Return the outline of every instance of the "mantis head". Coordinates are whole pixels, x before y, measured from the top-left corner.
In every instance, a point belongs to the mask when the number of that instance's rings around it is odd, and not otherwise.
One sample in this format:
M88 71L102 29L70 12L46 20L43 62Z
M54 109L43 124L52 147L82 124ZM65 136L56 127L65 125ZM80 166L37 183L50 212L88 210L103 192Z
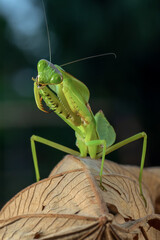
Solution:
M48 61L44 59L41 59L38 63L37 67L38 73L37 80L37 84L41 86L52 85L60 84L63 80L63 78L62 74L55 66L55 65Z

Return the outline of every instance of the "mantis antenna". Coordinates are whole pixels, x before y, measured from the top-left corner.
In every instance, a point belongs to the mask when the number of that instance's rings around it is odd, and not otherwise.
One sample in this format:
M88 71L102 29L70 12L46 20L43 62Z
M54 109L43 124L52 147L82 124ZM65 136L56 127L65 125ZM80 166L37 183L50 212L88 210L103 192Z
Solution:
M49 31L47 18L46 13L44 2L43 0L42 0L42 4L44 12L45 23L46 25L47 35L48 41L49 55L49 60L51 63L51 44Z
M59 66L63 67L61 66L66 66L71 64L79 62L90 59L94 58L101 57L109 55L113 55L116 58L117 57L115 53L102 53L104 54L100 54L86 57L71 61L72 62L69 62L65 63ZM44 2L44 0L42 0L42 4L44 12L45 23L46 25L47 35L48 41L49 55L49 59L51 63L51 44L49 31L47 18L46 13Z
M113 55L116 59L117 57L115 53L102 53L104 54L100 54L87 57L78 59L64 64L60 65L61 67L64 66L75 63L86 60L93 58L101 57L109 55Z

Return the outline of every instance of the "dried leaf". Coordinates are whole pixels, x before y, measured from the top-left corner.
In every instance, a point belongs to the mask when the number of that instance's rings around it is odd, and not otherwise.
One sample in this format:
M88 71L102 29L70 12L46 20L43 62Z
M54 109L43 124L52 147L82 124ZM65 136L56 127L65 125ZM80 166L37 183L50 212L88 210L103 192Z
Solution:
M150 239L160 239L160 215L154 213L154 206L152 203L160 193L160 192L151 197L151 185L149 186L147 174L150 174L150 177L160 183L160 176L154 176L156 171L145 170L143 178L144 182L143 189L144 196L147 201L147 208L139 193L139 183L137 179L139 169L121 166L109 161L105 161L103 176L103 180L104 192L99 186L99 176L101 161L88 159L78 158L68 155L54 168L49 177L31 185L20 192L11 199L2 209L0 213L0 239L25 239L23 240L35 239L109 239L107 240L120 239L124 240L127 239L143 240ZM159 189L157 184L155 189Z
M155 213L160 213L160 167L153 167L149 168L145 168L143 171L143 181L147 189L153 204L155 211ZM132 172L136 178L138 178L139 172L139 168L137 167L126 166L125 168Z
M131 240L135 239L142 240L156 240L160 239L160 216L158 215L156 215L152 214L154 215L149 215L144 218L139 219L135 221L131 221L125 222L126 223L120 225L118 224L112 224L111 226L112 232L115 238L117 239L124 240L124 239Z
M98 218L90 218L73 215L53 214L30 214L26 215L22 215L18 217L12 218L0 223L3 225L0 229L0 233L1 239L22 239L26 240L35 239L79 239L82 237L86 237L86 239L94 239L94 236L100 236L103 234L105 226L103 222L104 221L100 222Z
M40 181L26 188L20 192L6 204L0 213L0 220L4 219L3 220L26 214L38 214L42 213L57 214L67 214L84 215L92 217L99 217L103 213L107 213L105 206L98 205L100 201L101 202L99 190L97 186L92 184L91 176L86 173L81 169L78 169L58 174Z

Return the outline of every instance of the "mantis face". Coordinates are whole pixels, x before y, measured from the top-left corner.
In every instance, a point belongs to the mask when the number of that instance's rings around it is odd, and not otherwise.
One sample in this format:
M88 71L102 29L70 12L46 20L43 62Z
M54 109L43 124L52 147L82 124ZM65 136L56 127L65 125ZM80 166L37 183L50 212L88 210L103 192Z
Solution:
M38 74L37 79L37 83L41 85L41 86L50 85L55 85L59 84L63 81L63 77L61 72L50 62L44 59L43 59L39 61L37 66Z

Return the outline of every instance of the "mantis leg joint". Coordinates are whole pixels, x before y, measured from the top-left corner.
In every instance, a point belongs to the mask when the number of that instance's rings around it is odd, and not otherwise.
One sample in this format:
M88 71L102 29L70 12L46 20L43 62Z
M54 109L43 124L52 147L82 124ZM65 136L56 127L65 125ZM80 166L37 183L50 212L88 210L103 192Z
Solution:
M146 137L147 139L147 134L145 132L141 132L142 136L142 137Z

